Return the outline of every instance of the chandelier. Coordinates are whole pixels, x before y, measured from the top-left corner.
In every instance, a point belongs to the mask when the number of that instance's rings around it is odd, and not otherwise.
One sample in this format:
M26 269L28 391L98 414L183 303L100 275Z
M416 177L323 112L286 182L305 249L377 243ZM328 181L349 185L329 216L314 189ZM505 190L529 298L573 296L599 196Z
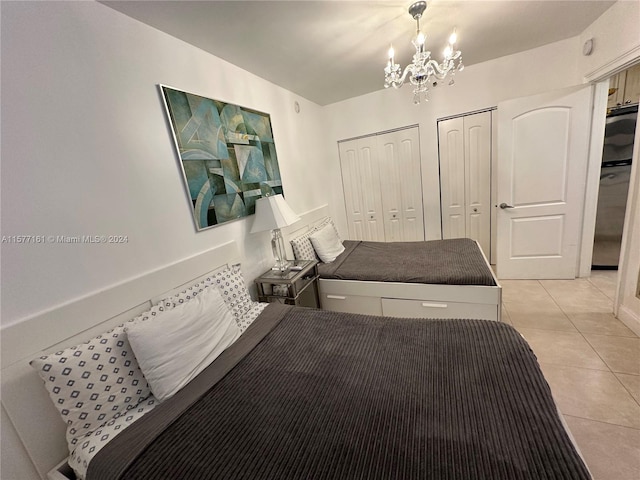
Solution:
M420 19L427 6L426 1L417 1L409 7L408 12L417 22L417 35L412 41L415 51L412 63L407 66L401 74L401 65L394 62L394 51L392 46L389 50L389 60L384 70L385 74L385 88L392 86L399 89L403 84L408 74L410 84L414 85L414 103L419 104L422 98L428 102L429 86L437 86L438 82L450 77L449 85L453 85L455 72L464 70L460 50L454 50L454 46L457 40L456 30L451 34L448 44L443 53L444 58L441 64L431 58L431 52L424 49L425 36L420 30Z

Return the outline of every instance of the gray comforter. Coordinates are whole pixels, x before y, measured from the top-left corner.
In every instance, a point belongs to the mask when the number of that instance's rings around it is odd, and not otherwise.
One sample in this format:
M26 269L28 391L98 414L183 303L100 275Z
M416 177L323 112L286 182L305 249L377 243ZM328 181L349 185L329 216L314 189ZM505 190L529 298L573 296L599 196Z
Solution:
M413 242L394 242L344 241L345 250L334 262L319 265L319 274L321 278L347 280L459 285L480 285L491 286L495 284L490 268L476 242L469 238Z
M114 438L89 464L88 480L139 479L459 479L586 479L590 476L562 426L548 386L529 347L516 330L503 323L478 320L433 320L385 318L332 312L271 304L241 338L189 385Z

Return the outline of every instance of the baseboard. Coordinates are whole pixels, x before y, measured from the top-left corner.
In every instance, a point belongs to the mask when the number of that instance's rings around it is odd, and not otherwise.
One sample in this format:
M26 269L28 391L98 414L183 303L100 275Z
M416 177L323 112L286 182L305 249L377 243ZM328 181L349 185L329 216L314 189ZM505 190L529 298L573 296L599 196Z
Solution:
M628 308L621 305L618 310L618 319L620 320L637 335L640 336L640 316Z

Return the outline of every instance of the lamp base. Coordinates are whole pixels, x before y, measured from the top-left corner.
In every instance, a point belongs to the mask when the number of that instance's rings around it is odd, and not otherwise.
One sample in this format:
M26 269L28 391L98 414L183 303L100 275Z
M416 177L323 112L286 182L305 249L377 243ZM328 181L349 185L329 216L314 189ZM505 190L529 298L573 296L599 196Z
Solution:
M291 262L286 259L285 252L284 244L280 229L274 229L272 232L272 237L271 241L272 249L275 259L275 265L270 269L274 270L284 272L288 270L291 266Z

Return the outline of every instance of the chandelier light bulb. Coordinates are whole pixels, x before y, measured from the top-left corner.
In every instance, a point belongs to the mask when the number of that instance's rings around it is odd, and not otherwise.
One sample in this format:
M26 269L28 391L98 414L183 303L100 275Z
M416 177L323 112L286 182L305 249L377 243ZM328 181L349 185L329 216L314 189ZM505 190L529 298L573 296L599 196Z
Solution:
M449 38L449 43L452 47L457 41L457 34L455 30L451 33L451 34Z
M394 54L394 50L392 46L391 45L388 51L388 56L389 58L392 62L393 64Z
M424 45L425 41L425 35L421 32L419 31L416 38L416 43L419 45Z
M448 45L445 49L443 53L444 54L444 58L447 59L451 57L453 51L451 45Z

